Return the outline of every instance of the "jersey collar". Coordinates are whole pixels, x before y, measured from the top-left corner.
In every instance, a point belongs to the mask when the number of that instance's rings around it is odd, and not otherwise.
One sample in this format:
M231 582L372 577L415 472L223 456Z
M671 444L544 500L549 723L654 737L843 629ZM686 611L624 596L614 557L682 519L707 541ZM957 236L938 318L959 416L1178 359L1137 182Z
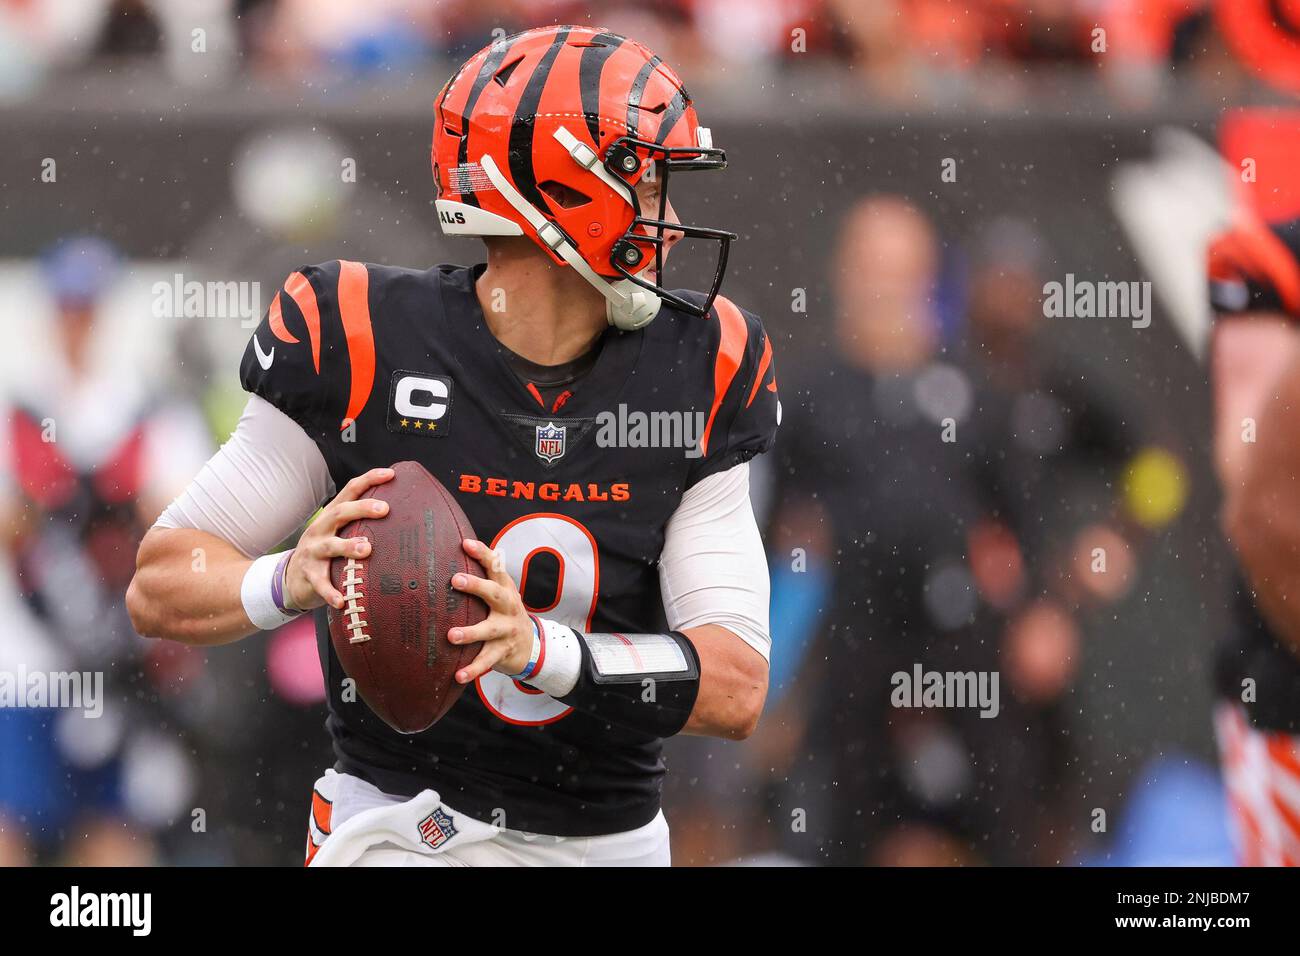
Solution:
M452 339L457 361L494 400L499 412L536 414L539 407L536 400L508 364L505 349L488 327L475 291L475 282L487 266L480 264L472 267L442 266L442 297L447 330ZM610 327L607 331L594 365L578 384L562 411L563 417L591 417L604 410L614 411L625 388L637 369L637 363L644 340L645 331L623 332Z

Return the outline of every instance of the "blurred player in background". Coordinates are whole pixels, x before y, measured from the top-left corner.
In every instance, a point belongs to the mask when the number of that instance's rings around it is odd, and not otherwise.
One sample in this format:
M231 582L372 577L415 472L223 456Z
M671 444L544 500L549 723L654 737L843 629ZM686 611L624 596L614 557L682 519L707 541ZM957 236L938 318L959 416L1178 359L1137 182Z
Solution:
M1216 669L1221 700L1216 720L1235 839L1242 864L1300 866L1300 488L1300 441L1296 441L1300 394L1300 219L1267 226L1255 213L1242 210L1235 226L1214 240L1209 253L1210 297L1217 316L1212 335L1211 372L1215 396L1214 455L1224 493L1223 523L1242 566L1231 632L1220 647Z
M996 649L974 637L990 625L979 620L965 560L967 532L992 508L974 466L939 437L946 420L966 429L976 407L967 376L939 354L942 331L936 303L941 251L932 225L916 207L896 196L874 196L861 201L848 212L837 251L835 333L839 360L803 390L781 443L782 503L788 514L777 523L814 519L828 529L836 571L823 635L808 657L812 674L803 677L804 693L784 709L807 728L801 744L827 778L826 805L814 817L831 823L820 833L823 860L844 864L917 862L947 864L973 860L957 834L959 795L975 781L961 713L892 710L890 674L909 671L916 660L941 669L950 663L975 668L982 644L984 668L996 667ZM813 543L828 533L814 526L802 540ZM890 728L884 736L866 730L883 724Z

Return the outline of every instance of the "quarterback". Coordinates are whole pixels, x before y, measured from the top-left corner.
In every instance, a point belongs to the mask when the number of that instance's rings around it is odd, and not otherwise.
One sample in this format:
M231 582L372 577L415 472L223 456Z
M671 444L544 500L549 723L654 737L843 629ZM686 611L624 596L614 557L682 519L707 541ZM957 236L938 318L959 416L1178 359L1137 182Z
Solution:
M436 97L432 151L437 213L444 234L483 238L487 263L417 270L336 260L291 272L247 345L240 378L250 397L235 433L160 517L141 545L127 604L140 634L202 645L229 643L314 611L335 761L312 792L307 857L310 865L667 865L668 829L659 805L662 739L678 732L741 739L754 730L766 696L769 647L767 566L749 499L748 461L771 447L780 415L771 345L758 319L718 294L734 234L681 223L667 197L674 174L726 166L677 74L641 44L599 29L556 25L501 39L471 58ZM455 677L470 687L444 718L421 734L395 732L350 693L329 639L324 606L344 603L328 576L333 557L366 557L368 542L338 535L351 520L382 516L387 506L368 495L402 459L420 462L453 493L482 539L463 542L489 576L455 575L451 586L482 597L491 613L480 625L451 630L450 641L481 645L476 658ZM616 412L703 422L690 448L602 440L597 418ZM669 291L662 278L670 251L687 237L717 253L710 289ZM269 554L319 509L290 551ZM206 572L192 571L195 548L206 555Z

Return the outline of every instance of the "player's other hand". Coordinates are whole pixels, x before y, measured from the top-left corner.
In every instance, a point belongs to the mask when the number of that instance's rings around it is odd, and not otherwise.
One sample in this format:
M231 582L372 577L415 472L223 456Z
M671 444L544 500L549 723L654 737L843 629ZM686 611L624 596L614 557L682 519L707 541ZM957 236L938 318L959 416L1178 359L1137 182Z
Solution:
M330 573L332 558L347 557L363 559L369 556L371 548L369 541L363 537L345 538L337 536L341 528L358 519L383 517L390 510L386 501L362 497L372 488L391 480L396 472L390 468L375 468L350 480L333 500L322 509L301 536L287 567L285 575L285 601L291 608L307 610L327 604L340 609L344 603L343 595L332 585Z
M474 626L451 628L447 640L456 645L479 642L483 645L473 662L456 673L456 680L465 685L493 669L505 674L518 674L527 666L532 652L534 628L515 583L505 569L502 557L478 540L465 539L463 549L487 570L488 578L460 572L452 577L452 586L461 591L481 597L489 609L489 617Z

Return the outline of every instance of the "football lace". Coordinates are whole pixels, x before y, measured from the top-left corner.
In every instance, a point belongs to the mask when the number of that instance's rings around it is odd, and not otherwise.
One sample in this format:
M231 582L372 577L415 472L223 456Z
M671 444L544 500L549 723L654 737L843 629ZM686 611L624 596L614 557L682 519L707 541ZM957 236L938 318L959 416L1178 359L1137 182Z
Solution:
M366 642L371 639L366 630L367 623L364 617L366 610L363 604L364 599L364 581L362 575L365 566L360 562L350 558L345 565L345 577L343 581L343 596L346 602L343 612L345 617L345 628L350 634L349 643L353 644Z

